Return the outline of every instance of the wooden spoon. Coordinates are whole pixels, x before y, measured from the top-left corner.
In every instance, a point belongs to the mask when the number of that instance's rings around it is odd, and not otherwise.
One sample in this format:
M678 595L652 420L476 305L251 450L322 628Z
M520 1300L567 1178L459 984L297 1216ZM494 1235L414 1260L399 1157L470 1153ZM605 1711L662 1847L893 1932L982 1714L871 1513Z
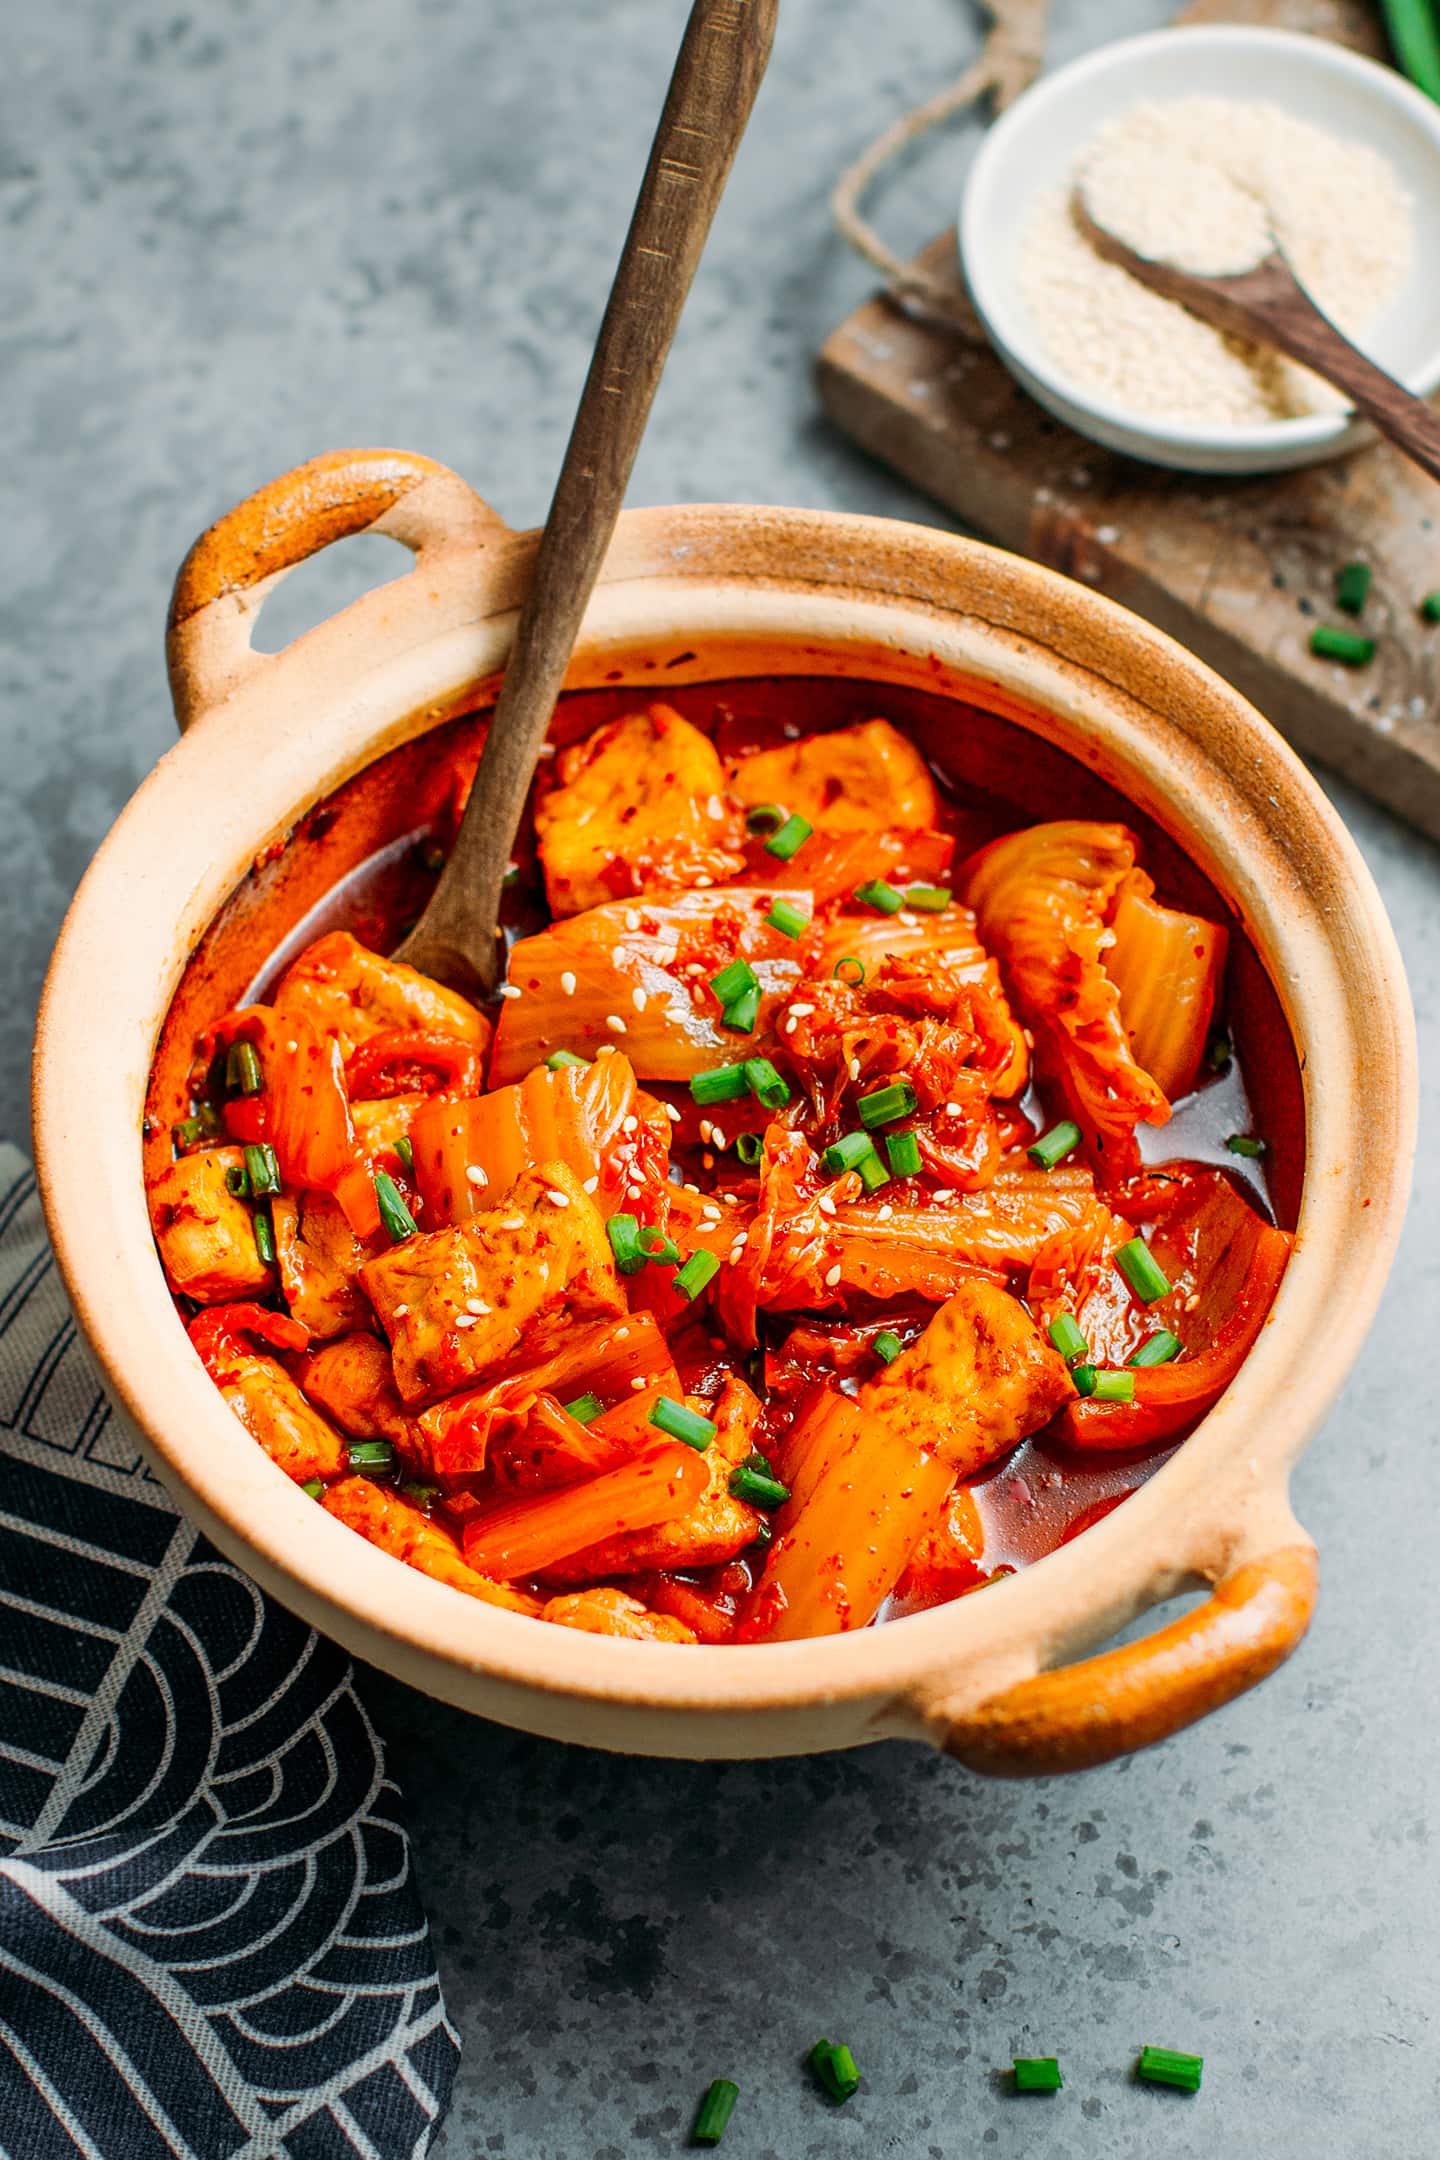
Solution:
M536 557L534 571L470 798L448 861L422 915L395 955L473 996L492 995L504 969L497 923L502 884L530 784L588 602L615 524L661 372L729 170L760 84L772 42L778 0L694 0Z
M1099 254L1154 290L1222 330L1257 343L1272 345L1340 388L1376 427L1427 472L1440 479L1440 419L1429 405L1411 393L1352 344L1320 310L1298 282L1278 243L1251 268L1228 275L1202 276L1136 251L1094 217L1079 187L1073 195L1074 214Z

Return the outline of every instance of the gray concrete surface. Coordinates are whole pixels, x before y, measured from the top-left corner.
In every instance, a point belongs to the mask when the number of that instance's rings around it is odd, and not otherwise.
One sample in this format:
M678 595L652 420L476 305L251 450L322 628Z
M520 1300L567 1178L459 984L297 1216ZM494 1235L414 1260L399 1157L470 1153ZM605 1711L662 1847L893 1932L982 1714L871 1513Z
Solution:
M1298 1474L1297 1503L1323 1550L1326 1590L1309 1643L1265 1690L1151 1757L1061 1784L992 1788L897 1745L828 1760L711 1768L603 1760L482 1727L380 1681L374 1698L406 1785L448 1998L466 2047L445 2160L606 2160L676 2151L706 2079L730 2071L745 2091L724 2151L744 2160L879 2153L917 2160L1015 2156L1419 2160L1438 2151L1435 2004L1436 1541L1437 1150L1430 1139L1396 1288L1340 1407ZM323 447L376 440L419 448L458 466L517 523L541 516L684 8L663 0L76 0L7 14L0 88L0 462L7 498L0 530L0 1131L21 1135L32 1006L64 902L108 823L170 737L160 632L169 578L195 531L260 480ZM828 233L824 200L835 169L886 120L967 59L977 23L953 0L786 0L777 54L639 463L633 499L744 498L842 506L938 522L941 514L852 453L817 418L807 372L815 343L868 283ZM1349 794L1336 791L1396 918L1434 1067L1440 947L1436 851ZM919 241L947 215L968 145L963 129L913 162L883 208L895 236ZM380 544L351 546L287 588L282 636L376 575ZM1057 0L1056 55L1163 19L1163 0ZM797 2063L819 2033L850 2039L868 2082L843 2115L816 2100ZM1133 2088L1127 2068L1145 2040L1205 2052L1206 2088L1196 2100ZM1061 2054L1068 2085L1054 2101L1009 2098L995 2072L1015 2051Z

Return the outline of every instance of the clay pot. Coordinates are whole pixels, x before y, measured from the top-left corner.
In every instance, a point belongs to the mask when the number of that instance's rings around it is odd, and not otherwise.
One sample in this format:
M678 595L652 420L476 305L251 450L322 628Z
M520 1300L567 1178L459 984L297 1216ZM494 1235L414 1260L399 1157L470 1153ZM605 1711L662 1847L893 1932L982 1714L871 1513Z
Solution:
M1234 912L1273 987L1303 1075L1304 1169L1296 1248L1270 1320L1236 1382L1181 1449L1135 1496L1072 1543L983 1593L853 1636L744 1648L681 1648L601 1639L483 1607L409 1570L315 1508L240 1428L190 1348L152 1248L141 1173L141 1124L152 1055L188 960L229 898L304 813L369 765L480 702L502 666L533 550L447 470L403 453L353 451L300 467L228 514L194 548L177 582L168 649L182 737L135 796L95 858L60 935L44 996L35 1067L35 1144L46 1213L65 1282L119 1414L196 1522L269 1591L357 1654L438 1697L535 1732L617 1749L697 1758L796 1753L900 1735L930 1740L980 1771L1021 1775L1093 1764L1160 1739L1252 1685L1285 1658L1305 1630L1315 1594L1316 1554L1288 1505L1288 1473L1350 1368L1384 1285L1406 1198L1417 1101L1412 1022L1398 951L1372 882L1342 825L1290 750L1238 694L1166 637L1078 585L1010 555L929 528L796 510L708 505L631 511L620 522L569 681L580 690L637 686L648 695L740 678L808 677L829 698L861 680L924 713L928 748L958 771L1029 745L1052 799L1071 774L1077 803L1116 789L1148 832L1170 838ZM252 651L249 634L264 596L287 570L330 541L367 528L389 533L415 551L415 565L271 658ZM1140 1643L1086 1656L1146 1606L1202 1585L1209 1598ZM279 885L290 922L311 903L303 866ZM228 993L221 947L210 947L214 992Z

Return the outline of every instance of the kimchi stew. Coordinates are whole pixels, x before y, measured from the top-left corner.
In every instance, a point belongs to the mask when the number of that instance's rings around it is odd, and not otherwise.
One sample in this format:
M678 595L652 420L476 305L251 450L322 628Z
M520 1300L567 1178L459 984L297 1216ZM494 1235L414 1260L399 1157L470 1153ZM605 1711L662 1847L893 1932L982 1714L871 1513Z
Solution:
M334 927L302 944L264 993L192 1030L188 1113L149 1130L148 1203L161 1260L198 1354L247 1433L324 1511L411 1567L491 1606L592 1633L674 1644L759 1643L852 1630L982 1589L1119 1505L1220 1397L1266 1320L1292 1241L1273 1218L1225 1007L1228 925L1158 890L1136 831L1108 818L1049 818L996 831L886 717L810 732L793 722L747 750L657 703L618 711L542 764L515 870L526 912L493 1013Z

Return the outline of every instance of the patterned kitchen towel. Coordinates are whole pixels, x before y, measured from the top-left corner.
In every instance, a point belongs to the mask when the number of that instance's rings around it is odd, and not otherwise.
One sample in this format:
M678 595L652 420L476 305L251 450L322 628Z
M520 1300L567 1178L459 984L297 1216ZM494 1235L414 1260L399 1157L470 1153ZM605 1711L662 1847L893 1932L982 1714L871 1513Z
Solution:
M443 2003L395 1790L343 1653L270 1601L177 1514L114 1420L62 1294L28 1167L14 1149L0 1147L0 2111L0 2150L11 2160L398 2160L425 2153L449 2095L458 2049Z

